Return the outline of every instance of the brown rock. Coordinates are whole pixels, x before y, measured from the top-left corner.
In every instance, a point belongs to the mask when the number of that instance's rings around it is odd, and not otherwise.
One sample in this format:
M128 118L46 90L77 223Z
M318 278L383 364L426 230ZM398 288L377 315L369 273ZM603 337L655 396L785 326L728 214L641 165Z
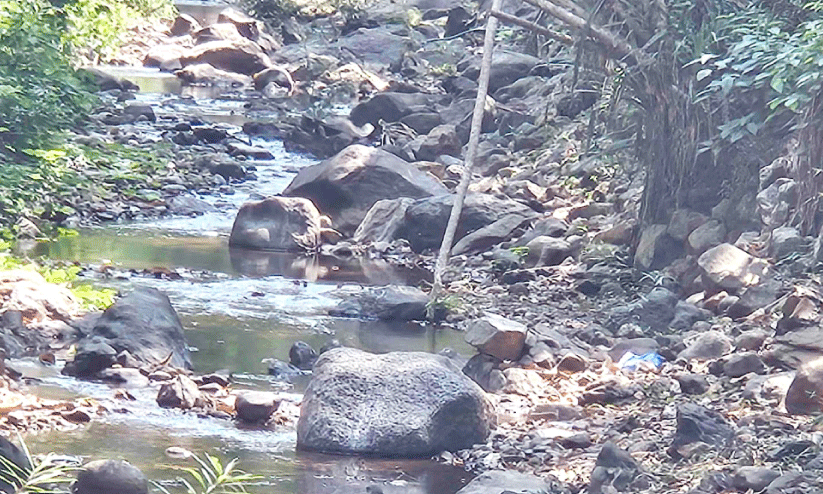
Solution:
M174 381L162 385L158 393L157 400L158 405L164 408L172 408L189 409L201 406L205 403L200 391L196 383L186 376L182 375L178 375Z
M815 415L823 413L823 358L820 358L803 366L797 373L786 394L785 403L786 408L789 413L795 415Z
M518 360L522 354L526 337L527 329L525 325L492 313L486 313L484 317L473 322L470 327L465 337L466 341L477 348L481 352L498 358L502 360Z

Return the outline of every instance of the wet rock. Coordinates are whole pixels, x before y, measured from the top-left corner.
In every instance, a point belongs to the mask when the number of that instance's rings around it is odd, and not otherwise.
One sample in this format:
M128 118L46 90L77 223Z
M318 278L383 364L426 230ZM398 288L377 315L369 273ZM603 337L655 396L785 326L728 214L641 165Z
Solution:
M678 358L689 360L707 360L720 358L731 350L731 342L726 335L718 331L708 331L701 334L696 338L687 344L687 348L682 351L678 354Z
M19 448L4 437L0 437L0 457L18 467L26 471L32 467L26 454ZM15 489L9 483L2 479L0 479L0 491L5 492L15 492Z
M300 369L288 363L275 359L268 363L268 374L277 380L285 382L292 382L297 377L303 375Z
M506 379L499 367L501 361L495 357L481 353L477 353L464 366L462 370L464 374L470 378L487 392L496 392L502 390L506 383Z
M723 371L725 375L734 378L743 376L750 373L760 374L764 374L767 370L765 365L756 352L745 352L743 353L735 353L728 358L723 365Z
M678 455L677 451L680 447L691 443L700 442L715 446L724 446L734 437L734 430L727 420L721 415L714 411L693 403L685 403L677 406L677 428L670 452L674 456Z
M181 195L170 198L166 201L168 209L172 214L184 216L198 216L215 210L214 206L207 202L194 196L185 195Z
M203 142L211 144L219 143L228 137L228 133L225 129L208 126L210 127L198 127L191 129L196 139ZM246 175L243 171L243 176L235 177L224 176L227 180L230 178L242 178ZM218 173L213 168L211 173Z
M639 466L632 456L626 451L621 449L610 441L604 444L597 457L588 489L588 494L605 494L604 487L612 486L619 492L626 491L639 472Z
M289 351L290 364L302 370L311 370L318 357L318 354L309 344L302 341L296 341L291 347Z
M523 352L527 331L526 325L520 323L492 313L486 313L482 318L472 322L465 337L466 341L481 352L495 357L501 360L518 360Z
M492 409L482 390L459 370L449 358L418 352L398 352L376 355L349 348L338 348L325 353L317 361L312 379L305 393L297 429L297 448L318 451L407 457L428 456L444 450L455 451L486 440L494 420Z
M390 286L365 289L354 296L342 301L337 307L329 311L330 315L342 317L372 318L382 320L395 320L399 321L420 320L425 320L428 301L428 295L415 287L391 285Z
M182 326L176 312L165 294L154 288L139 288L121 298L103 312L92 330L91 337L97 336L101 338L118 352L126 350L139 360L146 363L160 363L171 357L169 363L174 366L184 368L191 368L191 361Z
M754 257L727 242L705 251L697 260L703 277L704 284L724 290L735 292L743 288L758 284L766 276L768 269L768 264L764 261Z
M393 199L402 197L419 198L446 193L445 187L434 178L399 158L385 151L360 145L353 145L331 158L313 166L303 168L283 193L284 196L296 196L311 199L321 212L330 216L336 228L344 234L351 235L362 221L371 207L380 199Z
M701 395L708 391L710 386L705 376L698 374L681 374L677 376L677 380L680 385L682 392L689 395Z
M171 382L162 384L159 390L158 395L156 400L159 406L165 408L177 408L185 410L203 406L204 402L202 394L197 385L193 380L184 375L179 375Z
M254 86L256 90L261 91L271 84L274 84L279 87L287 90L292 91L295 85L295 83L290 73L285 68L274 66L254 74L253 79Z
M133 368L108 368L99 372L96 377L105 382L111 383L120 387L135 388L142 388L147 387L150 383L149 379L141 373L139 369Z
M197 20L188 14L180 14L175 19L170 29L170 34L173 36L183 36L189 34L201 28Z
M151 122L156 122L156 117L153 109L150 104L140 103L130 103L123 108L123 115L128 118L129 121L137 121L141 118Z
M397 238L396 234L401 225L407 209L415 201L410 198L401 198L397 199L390 199L377 201L369 210L355 232L352 240L357 243L393 242Z
M138 85L126 79L116 77L106 73L98 68L91 67L89 68L80 69L84 72L90 75L92 79L101 91L119 90L122 91L137 91L140 89Z
M254 202L245 203L240 209L235 219L229 240L229 247L240 247L256 249L290 251L303 251L321 243L320 233L324 225L320 213L310 200L298 197L281 197L277 196Z
M455 197L450 194L426 198L417 200L408 207L396 235L409 241L412 248L416 253L440 247ZM488 194L467 194L455 236L455 241L458 241L470 233L490 225L506 216L514 215L529 218L534 217L534 211L518 202L509 200L504 200ZM516 221L511 218L507 221Z
M194 63L175 71L175 75L182 81L188 84L200 84L209 85L230 83L235 85L244 86L250 85L252 81L248 75L241 74L219 69L207 63Z
M285 137L284 143L288 150L293 146L313 154L320 158L328 158L340 152L350 145L354 144L367 137L375 130L371 123L358 128L347 117L328 117L321 120L304 115L301 119L299 125L291 129Z
M257 391L245 391L238 393L235 402L236 419L249 423L259 423L267 421L277 409L279 405L279 401L274 393Z
M788 412L794 415L815 415L823 413L823 358L819 358L800 368L797 373L788 390L785 399L785 405Z
M416 113L422 113L430 110L435 100L433 95L418 93L383 92L375 95L370 99L360 103L352 109L349 118L357 127L368 123L376 127L379 125L380 120L390 123L399 121L403 118Z
M148 494L148 481L144 474L138 469L124 460L98 460L87 463L77 475L77 479L72 486L72 494Z
M759 492L766 488L773 480L780 476L780 473L767 467L749 466L744 466L737 469L732 476L732 485L736 488L743 492L750 490L755 492Z
M102 370L110 367L115 363L118 352L102 338L93 338L83 340L78 344L76 353L73 361L65 366L62 373L66 375L70 375L78 377L90 377L95 375Z
M226 144L230 156L245 156L259 160L269 160L274 158L274 155L268 149L255 146L250 146L241 142L230 142Z
M464 487L457 492L457 494L490 494L523 493L554 492L549 484L539 477L529 474L508 470L496 470L486 472L476 477Z
M259 45L245 38L237 38L233 39L213 41L197 45L180 59L184 68L189 65L205 63L222 70L251 76L272 66L272 62Z

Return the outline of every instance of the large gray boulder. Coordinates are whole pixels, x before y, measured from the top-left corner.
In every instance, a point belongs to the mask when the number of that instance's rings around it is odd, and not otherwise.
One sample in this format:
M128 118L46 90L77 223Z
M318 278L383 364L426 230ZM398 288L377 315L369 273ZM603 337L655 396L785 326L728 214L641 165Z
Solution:
M229 246L268 250L301 251L311 242L319 243L319 236L322 225L320 213L311 201L303 198L285 197L270 197L263 200L244 204L239 211L233 225L229 241Z
M191 360L180 320L169 299L165 294L154 288L139 288L120 299L104 311L93 327L91 337L98 337L118 352L127 351L143 363L159 363L171 356L170 365L183 368L191 368Z
M421 198L448 193L447 189L433 176L419 170L407 162L383 150L360 145L352 145L330 158L316 165L302 169L283 193L284 196L296 196L310 199L322 213L330 216L337 230L347 235L352 235L373 205L380 200L404 197Z
M446 450L455 451L485 441L495 420L492 407L481 388L467 377L449 358L420 352L398 352L376 355L350 348L335 348L321 355L314 367L314 375L305 393L297 428L297 448L324 452L406 457L425 457Z
M453 203L455 195L447 194L417 200L406 209L403 221L396 233L397 238L406 238L415 252L438 248L441 244ZM455 237L456 242L471 233L488 226L505 217L509 223L518 223L517 218L529 219L535 216L535 212L523 204L512 200L500 199L490 194L467 194Z
M73 494L148 494L148 480L141 471L126 461L120 460L98 460L87 463L77 474L77 478L71 489Z
M351 317L392 321L425 320L429 298L427 294L418 288L407 286L390 285L383 287L369 288L340 302L334 309L329 310L330 315L344 317Z
M182 66L205 63L222 70L251 76L273 65L269 57L257 43L242 37L232 39L212 41L198 45L193 48L180 59Z

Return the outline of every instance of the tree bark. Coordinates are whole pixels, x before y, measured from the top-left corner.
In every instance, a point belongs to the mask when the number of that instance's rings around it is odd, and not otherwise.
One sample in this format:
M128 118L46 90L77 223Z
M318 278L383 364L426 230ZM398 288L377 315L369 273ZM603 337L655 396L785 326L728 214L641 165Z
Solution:
M433 287L430 296L428 315L432 317L435 307L435 303L441 298L443 291L443 274L448 263L455 235L467 192L471 179L474 162L479 142L489 84L489 78L498 18L490 14L487 19L484 42L483 54L478 81L478 89L474 109L463 173L456 194L435 267ZM492 0L491 12L499 11L502 0Z

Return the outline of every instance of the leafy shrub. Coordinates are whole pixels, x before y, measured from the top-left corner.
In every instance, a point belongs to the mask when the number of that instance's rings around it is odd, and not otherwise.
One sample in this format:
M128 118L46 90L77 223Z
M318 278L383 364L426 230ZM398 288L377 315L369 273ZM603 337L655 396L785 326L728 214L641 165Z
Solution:
M13 0L0 2L0 153L16 153L23 149L44 146L57 131L73 126L89 111L95 100L90 91L90 83L75 71L70 62L70 45L60 36L65 24L60 11L42 0Z

